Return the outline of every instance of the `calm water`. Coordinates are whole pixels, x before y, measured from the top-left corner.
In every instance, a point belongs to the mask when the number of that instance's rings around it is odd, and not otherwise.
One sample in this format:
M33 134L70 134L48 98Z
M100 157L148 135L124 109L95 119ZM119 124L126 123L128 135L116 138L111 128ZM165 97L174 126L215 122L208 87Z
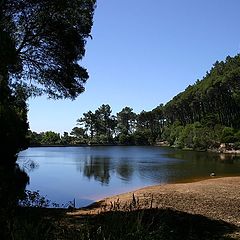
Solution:
M208 178L210 173L214 172L219 176L240 176L240 157L228 155L222 155L210 153L176 150L168 148L154 147L126 147L113 146L109 147L52 147L30 148L20 153L18 159L19 165L25 169L30 177L30 183L27 188L31 190L39 190L41 195L46 196L47 198L60 204L64 204L76 199L77 206L84 206L89 204L104 197L133 190L145 186L174 182L187 181L197 179Z

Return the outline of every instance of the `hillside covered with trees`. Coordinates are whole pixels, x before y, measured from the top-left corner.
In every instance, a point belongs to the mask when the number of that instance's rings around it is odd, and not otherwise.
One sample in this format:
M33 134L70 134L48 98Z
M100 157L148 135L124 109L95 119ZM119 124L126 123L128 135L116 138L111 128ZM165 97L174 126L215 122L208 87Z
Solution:
M162 104L150 111L143 111L138 114L134 113L133 109L127 106L113 116L111 108L107 103L100 106L95 112L89 111L83 114L77 121L77 125L72 130L70 134L66 132L61 136L57 133L51 131L39 134L29 131L30 141L32 145L47 144L112 144L139 145L152 145L158 142L166 142L170 145L182 148L189 148L199 150L205 150L211 148L218 148L221 143L229 143L233 149L240 149L240 55L233 57L227 57L225 62L216 62L211 69L202 80L197 80L195 84L189 86L170 101L164 105Z

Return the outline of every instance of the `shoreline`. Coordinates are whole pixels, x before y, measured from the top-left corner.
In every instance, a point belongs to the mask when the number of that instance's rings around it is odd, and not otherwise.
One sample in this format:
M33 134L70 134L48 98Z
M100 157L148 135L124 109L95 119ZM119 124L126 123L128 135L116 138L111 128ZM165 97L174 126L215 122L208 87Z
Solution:
M143 209L152 208L165 209L169 208L175 210L193 214L201 215L212 219L225 221L240 227L240 176L233 177L214 177L214 178L197 181L184 183L174 183L144 187L136 190L104 198L86 207L78 209L74 209L66 214L75 217L81 215L94 215L103 212L118 210L123 211L126 206L130 206L133 202L137 203L137 209Z
M34 145L30 145L29 148L33 148L50 147L93 147L108 147L113 146L111 147L120 146L125 146L130 147L141 146L148 147L146 146L153 147L167 147L184 151L206 152L221 154L232 155L240 156L240 149L235 150L233 149L230 150L226 148L221 147L213 149L211 148L204 150L198 150L190 148L178 148L174 146L170 146L169 144L162 144L144 145L133 145L115 144L89 144L85 143L87 144L68 144L66 145L62 144L56 145L58 144L46 144Z
M148 236L153 233L157 236L169 236L170 233L173 239L175 233L184 236L180 239L189 239L189 235L195 237L190 239L209 239L209 235L213 239L240 239L240 176L235 177L229 177L215 178L188 183L178 183L152 186L143 188L133 191L105 198L85 208L78 209L70 208L17 208L17 215L19 222L23 222L23 227L31 225L35 221L36 226L40 226L44 223L44 230L49 228L52 235L59 239L74 239L78 236L86 234L89 240L89 233L93 233L93 236L98 236L100 230L108 236L116 234L122 233L122 230L126 230L126 236L129 236L129 232L136 230L131 227L134 225L143 229L142 233ZM125 234L123 239L126 239Z

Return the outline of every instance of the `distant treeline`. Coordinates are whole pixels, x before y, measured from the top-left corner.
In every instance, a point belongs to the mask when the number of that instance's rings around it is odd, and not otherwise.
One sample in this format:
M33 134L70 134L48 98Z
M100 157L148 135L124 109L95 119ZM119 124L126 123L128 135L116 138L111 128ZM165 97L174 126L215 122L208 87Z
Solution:
M134 113L132 108L128 107L123 108L118 114L112 115L111 107L107 104L100 106L95 112L89 111L77 120L77 126L72 129L71 133L66 132L62 135L50 131L38 134L34 132L29 132L30 143L33 145L44 144L112 144L139 145L151 145L163 141L180 148L189 148L201 150L205 150L209 148L218 148L221 143L232 143L233 148L240 149L240 55L233 57L227 57L225 62L216 62L211 69L202 80L197 80L195 84L187 87L185 91L177 95L165 105L161 104L151 111L143 111L138 114Z
M66 132L63 135L50 131L39 133L29 131L30 145L49 144L51 145L56 144L110 144L145 145L154 144L156 140L163 130L165 120L163 116L163 104L149 112L143 111L139 114L134 113L132 108L126 107L121 110L116 116L111 114L112 112L111 107L107 104L103 104L94 112L91 111L84 113L82 117L77 120L77 126L73 128L70 133Z

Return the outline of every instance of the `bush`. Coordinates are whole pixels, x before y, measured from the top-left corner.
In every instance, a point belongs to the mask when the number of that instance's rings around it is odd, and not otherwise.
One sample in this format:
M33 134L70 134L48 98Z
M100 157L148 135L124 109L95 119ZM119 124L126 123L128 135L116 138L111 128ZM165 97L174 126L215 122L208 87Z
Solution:
M233 143L237 141L236 137L235 136L235 132L233 128L229 127L224 127L222 131L221 142L228 143Z
M122 144L126 145L130 145L134 144L134 141L133 136L125 134L120 134L119 137L119 143Z
M133 139L135 144L138 145L149 145L151 140L150 137L151 139L151 135L150 131L146 130L142 130L144 131L136 131L133 135Z
M19 205L21 206L28 207L49 207L50 203L50 200L47 199L39 194L39 191L33 191L25 190L25 195L24 199L19 201Z

